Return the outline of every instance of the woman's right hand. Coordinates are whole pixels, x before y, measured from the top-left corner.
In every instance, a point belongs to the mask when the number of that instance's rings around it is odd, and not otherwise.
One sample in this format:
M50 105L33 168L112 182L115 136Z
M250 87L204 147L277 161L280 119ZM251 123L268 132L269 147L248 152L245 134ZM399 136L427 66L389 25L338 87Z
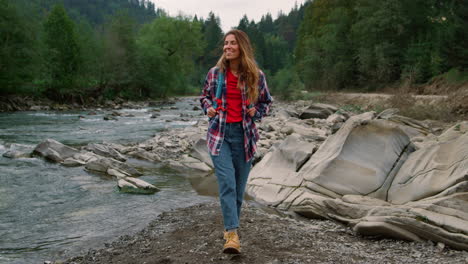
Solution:
M213 107L209 107L211 108L208 108L207 112L207 116L211 118L215 116L216 116L217 112Z

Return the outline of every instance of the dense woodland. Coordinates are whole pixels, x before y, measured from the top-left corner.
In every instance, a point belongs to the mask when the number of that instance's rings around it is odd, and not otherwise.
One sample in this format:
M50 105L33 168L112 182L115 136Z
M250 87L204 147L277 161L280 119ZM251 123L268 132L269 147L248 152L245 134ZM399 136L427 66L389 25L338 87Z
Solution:
M211 13L208 17L171 17L148 0L42 0L38 1L18 0L0 0L0 95L23 95L48 98L59 101L83 102L92 98L111 99L117 97L133 99L160 98L169 96L199 93L207 70L214 65L222 52L220 18ZM247 32L255 48L257 62L266 73L273 95L287 99L299 98L303 91L353 89L377 91L389 85L402 84L422 84L441 77L454 82L468 81L468 0L385 0L381 1L363 0L314 0L295 7L287 13L280 13L274 20L272 14L266 14L257 23L244 16L236 27Z

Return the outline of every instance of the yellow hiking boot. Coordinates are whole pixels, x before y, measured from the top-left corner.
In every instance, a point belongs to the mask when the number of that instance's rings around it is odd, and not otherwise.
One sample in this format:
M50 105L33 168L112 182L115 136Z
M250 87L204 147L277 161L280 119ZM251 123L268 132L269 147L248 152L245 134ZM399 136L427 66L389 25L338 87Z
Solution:
M240 254L240 242L238 234L235 232L226 232L225 230L224 234L224 238L226 241L226 243L224 245L223 253L232 254Z

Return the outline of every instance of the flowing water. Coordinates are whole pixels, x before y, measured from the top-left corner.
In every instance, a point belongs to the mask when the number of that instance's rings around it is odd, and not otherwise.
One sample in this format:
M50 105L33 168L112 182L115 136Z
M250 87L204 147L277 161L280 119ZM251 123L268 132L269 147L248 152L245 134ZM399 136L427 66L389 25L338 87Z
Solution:
M115 179L105 176L88 173L83 167L69 168L38 158L27 158L11 159L0 156L0 263L42 263L46 260L56 260L79 254L93 247L102 247L104 243L113 241L120 235L131 234L140 230L162 212L203 202L214 198L199 195L185 176L154 163L132 160L128 161L144 172L142 179L159 187L161 191L151 195L140 195L120 193L117 188ZM91 143L109 142L123 144L143 141L166 129L193 125L200 117L200 110L193 110L194 99L184 98L171 107L162 106L158 119L151 118L152 108L118 110L121 114L134 115L126 117L118 117L118 121L104 121L103 116L109 111L96 111L97 115L88 115L89 111L0 113L0 154L13 149L30 151L38 144L49 137L65 144L77 147ZM166 120L177 120L181 113L191 116L190 121L180 121L166 122Z

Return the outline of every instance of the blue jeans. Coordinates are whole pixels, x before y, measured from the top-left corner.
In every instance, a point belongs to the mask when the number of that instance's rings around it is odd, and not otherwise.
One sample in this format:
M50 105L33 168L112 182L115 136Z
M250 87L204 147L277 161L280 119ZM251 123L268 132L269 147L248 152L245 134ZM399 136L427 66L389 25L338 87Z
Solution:
M218 156L211 156L215 169L215 173L218 181L219 195L223 217L225 231L226 230L234 229L239 227L240 213L247 181L251 166L251 161L247 162L245 161L244 138L244 133L241 121L237 123L226 123L226 127L224 139Z

